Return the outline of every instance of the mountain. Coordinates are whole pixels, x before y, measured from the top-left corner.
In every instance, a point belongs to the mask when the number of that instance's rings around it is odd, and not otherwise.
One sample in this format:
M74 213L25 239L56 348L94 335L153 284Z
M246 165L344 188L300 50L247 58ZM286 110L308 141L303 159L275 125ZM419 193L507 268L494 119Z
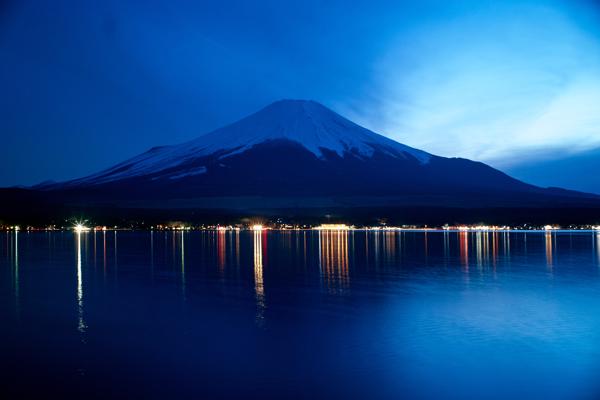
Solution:
M83 178L61 183L47 183L36 188L49 192L61 193L80 201L156 207L213 206L253 207L275 205L296 207L337 204L348 206L387 205L477 206L538 204L596 198L592 195L555 189L545 189L524 183L484 164L464 159L439 157L397 142L362 127L314 101L296 100L282 100L236 122L179 145L157 147L105 170Z
M395 159L417 161L421 164L426 164L431 158L430 154L401 144L370 131L344 118L315 101L283 100L272 104L260 111L237 122L180 145L156 147L140 155L99 173L66 183L67 186L82 186L95 185L137 178L148 179L152 181L165 179L176 180L214 173L220 168L229 168L226 161L248 152L253 152L269 145L269 151L277 152L276 148L280 145L298 153L302 149L306 154L301 155L312 161L351 158L366 160L372 158L378 153Z

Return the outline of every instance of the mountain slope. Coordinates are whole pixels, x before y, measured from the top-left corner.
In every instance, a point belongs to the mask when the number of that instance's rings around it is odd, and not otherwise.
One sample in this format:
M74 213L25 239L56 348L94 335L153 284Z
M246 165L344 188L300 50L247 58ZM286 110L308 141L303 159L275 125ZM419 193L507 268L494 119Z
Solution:
M241 120L180 145L157 147L106 170L87 177L59 184L50 184L38 188L78 199L83 202L96 201L120 203L172 205L175 199L238 198L237 205L245 206L248 196L273 199L289 198L288 204L299 207L309 204L329 203L323 199L337 198L342 204L356 206L374 204L387 197L386 204L432 205L437 206L541 204L568 202L591 197L581 193L540 188L521 182L484 164L463 159L439 157L399 143L361 127L316 102L297 100L284 100L272 104ZM186 202L192 207L205 202Z
M286 140L300 145L322 160L327 155L334 153L342 157L347 153L357 157L371 157L377 150L398 158L415 158L425 164L431 157L428 153L406 146L370 131L344 118L325 107L313 101L291 100L282 100L268 106L262 110L239 121L211 132L191 141L175 146L156 147L140 155L99 173L69 183L75 185L96 184L146 175L160 176L160 171L165 171L162 177L176 179L186 176L206 174L206 166L196 163L200 159L214 155L221 159L240 154L259 144L276 140Z

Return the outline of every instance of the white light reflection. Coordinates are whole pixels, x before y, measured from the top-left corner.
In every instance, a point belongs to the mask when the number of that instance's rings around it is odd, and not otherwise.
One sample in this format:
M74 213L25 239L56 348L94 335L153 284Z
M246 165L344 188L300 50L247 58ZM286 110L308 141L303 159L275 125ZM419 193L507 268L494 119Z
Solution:
M106 232L104 229L103 234L103 275L104 279L106 279L107 267L107 256L106 237Z
M186 283L185 276L185 252L184 237L184 233L182 230L181 235L181 273L182 295L184 302L185 300L186 293L185 290Z
M256 318L257 324L261 325L264 324L264 311L266 306L265 301L263 274L263 269L262 230L254 230L253 234L254 262L255 298L256 296L257 313Z
M239 269L240 265L240 232L241 231L237 230L235 232L235 247L236 261L236 265Z
M154 231L151 231L150 234L150 258L151 270L152 278L154 278Z
M478 231L475 235L475 239L476 259L478 268L481 269L483 265L483 253L482 236L482 232Z
M15 229L14 238L15 236L14 253L14 281L15 303L15 310L18 319L20 316L20 290L19 267L19 249L18 245L19 233L18 229Z
M328 289L332 293L348 289L349 285L348 250L348 231L319 231L319 257L321 274ZM379 242L379 235L375 232L375 241ZM377 249L377 243L375 248Z
M81 240L82 231L76 231L77 259L77 297L78 319L78 331L83 334L86 330L87 326L84 319L83 304L83 293L82 270ZM84 341L83 337L81 341Z

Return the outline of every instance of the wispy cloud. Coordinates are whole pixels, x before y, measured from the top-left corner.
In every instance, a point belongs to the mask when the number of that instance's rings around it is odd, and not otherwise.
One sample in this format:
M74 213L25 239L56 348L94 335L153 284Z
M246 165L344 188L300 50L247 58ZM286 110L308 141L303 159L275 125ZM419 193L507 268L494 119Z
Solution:
M585 9L561 3L526 5L508 2L500 6L485 5L444 16L443 21L435 20L418 24L416 28L402 32L394 46L375 63L368 101L353 105L349 112L362 123L405 143L445 156L461 156L505 165L518 163L525 154L538 156L551 151L577 152L600 146L600 40L598 32Z

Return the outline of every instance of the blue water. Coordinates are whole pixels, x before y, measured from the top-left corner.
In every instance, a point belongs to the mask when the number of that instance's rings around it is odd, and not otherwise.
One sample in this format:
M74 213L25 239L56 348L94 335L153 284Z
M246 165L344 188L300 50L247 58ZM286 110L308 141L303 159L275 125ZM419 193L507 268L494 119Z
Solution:
M284 398L371 398L460 399L499 398L600 399L600 236L593 232L466 233L438 232L321 233L313 231L283 232L30 232L0 233L0 386L3 394L26 396L33 394L97 397Z

